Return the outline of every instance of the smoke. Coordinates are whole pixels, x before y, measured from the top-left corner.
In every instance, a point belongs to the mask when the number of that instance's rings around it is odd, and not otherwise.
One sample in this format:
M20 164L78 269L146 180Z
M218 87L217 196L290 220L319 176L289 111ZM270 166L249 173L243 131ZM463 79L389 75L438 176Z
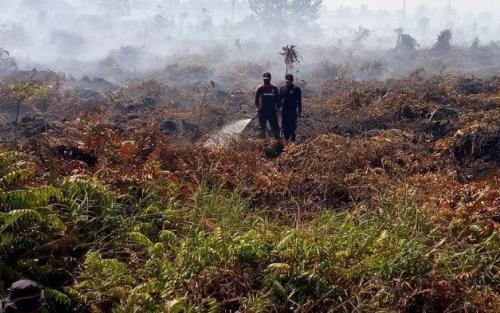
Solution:
M269 69L278 73L284 72L284 66L278 53L283 45L296 44L304 60L296 69L305 76L307 72L318 71L327 72L340 65L350 67L353 73L368 63L382 63L383 67L375 66L381 78L398 74L396 68L402 67L401 72L414 70L429 63L426 55L416 55L409 66L407 59L395 60L387 53L395 48L401 34L411 35L420 50L432 48L439 33L445 29L451 29L453 36L452 43L453 47L470 47L477 37L482 46L491 46L494 51L482 56L486 61L486 65L498 69L499 57L492 43L499 39L500 24L497 13L487 5L499 5L488 0L476 1L473 8L470 2L456 1L450 10L446 3L435 6L416 5L417 1L409 2L406 12L402 11L401 1L378 1L370 6L360 5L365 1L325 1L318 21L286 21L281 23L271 20L261 20L251 12L246 0L227 0L10 0L0 0L0 47L8 50L21 69L44 68L63 72L78 78L85 76L101 76L118 83L131 78L149 76L171 80L182 77L190 81L195 80L197 71L203 74L199 78L226 80L241 79L235 71L243 67L253 80L261 69ZM466 56L455 56L457 71ZM432 66L437 70L447 63L433 60ZM473 60L469 60L471 70L480 71ZM469 71L467 66L461 70Z

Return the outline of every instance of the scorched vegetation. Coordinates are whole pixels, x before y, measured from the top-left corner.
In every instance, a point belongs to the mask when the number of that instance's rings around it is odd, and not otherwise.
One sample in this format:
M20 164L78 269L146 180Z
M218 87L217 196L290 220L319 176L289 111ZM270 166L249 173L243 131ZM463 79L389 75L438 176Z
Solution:
M203 148L203 143L209 133L238 118L248 117L253 88L236 85L221 91L212 81L188 89L152 80L131 82L119 88L99 79L75 81L51 72L22 73L0 82L2 117L2 145L0 156L0 294L13 281L25 275L45 286L50 312L442 312L496 312L499 306L500 239L499 235L500 81L442 74L433 76L420 69L400 80L356 81L343 70L315 88L305 86L305 115L300 121L300 142L284 147L254 138L257 125L252 124L243 136L223 147Z

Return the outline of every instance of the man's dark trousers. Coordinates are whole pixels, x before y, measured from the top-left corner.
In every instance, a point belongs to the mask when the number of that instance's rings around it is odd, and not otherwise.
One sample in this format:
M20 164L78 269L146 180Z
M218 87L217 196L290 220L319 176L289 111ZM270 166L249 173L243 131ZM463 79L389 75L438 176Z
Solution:
M280 89L280 106L282 110L282 125L283 133L285 140L290 141L288 140L295 141L296 139L297 123L298 116L302 113L302 93L301 89L297 86L293 84L293 75L287 75L287 84Z
M261 135L264 139L266 137L266 133L267 123L269 122L271 129L274 138L279 139L279 134L280 132L277 114L278 113L274 110L261 110L259 113L259 122L261 131Z
M297 111L293 110L294 111L288 110L283 110L282 115L282 125L283 135L286 141L287 140L295 141L296 139L297 122L298 116Z

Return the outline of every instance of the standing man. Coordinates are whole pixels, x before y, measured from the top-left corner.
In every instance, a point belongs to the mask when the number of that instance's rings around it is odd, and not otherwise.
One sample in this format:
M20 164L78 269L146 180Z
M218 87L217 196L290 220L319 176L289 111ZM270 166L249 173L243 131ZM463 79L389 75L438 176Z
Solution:
M302 115L302 94L301 90L298 86L294 85L294 76L291 74L286 74L285 79L286 83L285 86L281 87L280 94L280 105L282 108L282 124L283 134L286 141L290 141L295 142L296 138L297 122L298 117Z
M280 131L278 121L277 112L279 105L279 91L277 87L271 84L271 73L263 73L263 84L259 86L256 92L255 103L257 110L258 114L261 133L261 138L266 138L266 131L267 121L270 124L271 130L275 139L279 140L280 136Z

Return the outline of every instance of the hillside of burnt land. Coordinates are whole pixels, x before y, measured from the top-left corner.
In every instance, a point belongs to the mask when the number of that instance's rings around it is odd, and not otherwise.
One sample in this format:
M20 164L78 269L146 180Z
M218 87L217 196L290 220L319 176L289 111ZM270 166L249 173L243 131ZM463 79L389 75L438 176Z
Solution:
M73 80L50 71L20 74L0 82L1 141L0 160L0 279L0 295L13 280L25 276L40 282L45 287L50 312L375 312L495 312L499 305L500 223L500 79L447 74L435 75L417 71L400 79L360 81L340 75L312 87L304 82L304 116L299 120L298 143L286 145L256 138L257 126L254 121L242 135L222 146L207 148L202 143L230 122L255 116L252 104L254 89L245 85L219 86L209 83L174 85L154 80L137 80L118 86L101 79Z

